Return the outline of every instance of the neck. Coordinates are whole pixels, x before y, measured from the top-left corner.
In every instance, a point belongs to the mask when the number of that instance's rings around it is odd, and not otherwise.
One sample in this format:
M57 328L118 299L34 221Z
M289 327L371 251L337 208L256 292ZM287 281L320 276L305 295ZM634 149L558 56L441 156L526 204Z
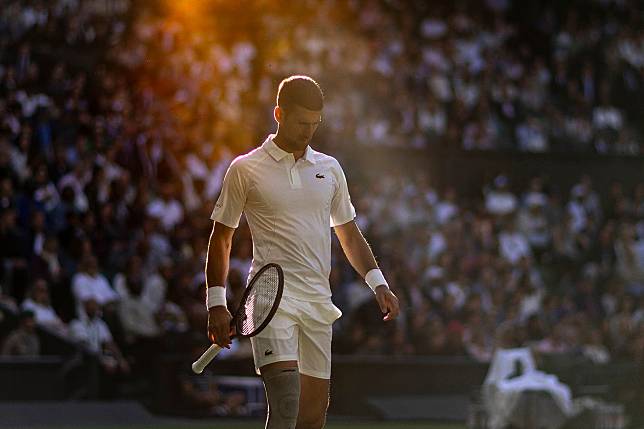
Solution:
M293 154L296 161L303 156L305 152L306 148L301 150L297 148L289 141L279 134L279 130L273 139L273 142L281 149L289 153Z

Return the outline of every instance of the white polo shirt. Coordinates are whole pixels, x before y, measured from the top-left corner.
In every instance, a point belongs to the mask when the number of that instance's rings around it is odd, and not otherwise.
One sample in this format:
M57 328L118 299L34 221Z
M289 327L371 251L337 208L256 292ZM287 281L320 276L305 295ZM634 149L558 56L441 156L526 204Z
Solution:
M253 260L249 279L266 263L277 263L283 267L285 278L284 296L314 302L328 302L331 295L329 280L331 265L331 227L344 224L354 219L356 211L351 203L344 171L336 159L307 147L304 156L296 161L293 155L279 148L273 141L275 135L271 133L260 147L233 160L225 175L221 192L210 219L236 229L243 210L246 216L252 235L253 243Z

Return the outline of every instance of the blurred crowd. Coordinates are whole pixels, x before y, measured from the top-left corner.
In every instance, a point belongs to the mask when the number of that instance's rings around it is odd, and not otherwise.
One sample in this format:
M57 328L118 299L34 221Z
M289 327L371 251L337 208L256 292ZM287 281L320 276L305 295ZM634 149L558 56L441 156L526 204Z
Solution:
M36 325L96 353L106 373L125 375L148 369L145 358L159 352L187 349L206 342L204 269L211 210L232 155L254 146L274 127L271 112L277 81L295 71L318 77L327 94L323 127L316 138L331 152L347 142L428 148L441 146L466 150L585 151L639 155L641 148L641 94L644 40L634 1L593 1L583 8L558 8L556 2L518 14L512 1L490 0L475 7L465 1L426 9L423 1L302 1L285 11L272 2L256 2L233 22L234 2L212 2L218 14L159 7L154 1L135 10L129 1L5 1L0 14L0 305L19 314L19 326L1 340L3 354L39 354ZM402 302L403 316L384 333L371 292L347 265L336 242L331 280L335 301L346 315L338 322L335 346L340 353L466 355L487 362L495 347L528 343L542 353L575 353L601 364L617 358L644 359L644 184L614 183L609 194L600 197L587 176L571 189L559 189L542 177L534 177L528 190L512 188L511 177L500 176L482 189L480 199L463 198L457 189L435 190L421 171L412 177L391 174L369 184L350 184L358 220ZM229 281L230 299L239 297L252 256L250 234L244 223L235 236ZM210 407L238 406L210 396L202 399ZM186 16L195 18L194 27L187 26Z
M336 347L342 353L449 355L468 355L479 361L489 362L496 347L530 346L539 353L583 356L599 364L623 358L642 362L644 358L644 181L631 189L616 181L609 194L600 199L588 176L583 176L571 190L561 189L541 177L533 177L527 189L513 190L508 178L501 175L482 189L480 198L463 200L453 188L438 192L422 179L411 181L406 177L389 177L369 192L354 192L359 224L378 252L382 266L399 293L404 315L383 336L381 317L369 291L352 275L346 262L338 259L331 277L335 298L346 314L339 324Z
M349 142L371 145L459 150L514 150L530 152L571 152L635 155L642 153L643 130L640 121L644 91L644 40L641 32L642 20L636 1L527 2L504 0L446 2L359 0L308 0L286 10L273 2L252 2L243 15L230 5L204 6L201 15L197 1L193 12L146 10L141 13L123 48L115 52L115 60L133 73L151 109L160 115L172 112L177 127L188 130L185 144L205 152L202 141L226 142L226 146L247 150L273 121L269 111L263 107L273 102L275 84L288 74L303 73L316 77L327 93L325 115L327 143L331 148Z

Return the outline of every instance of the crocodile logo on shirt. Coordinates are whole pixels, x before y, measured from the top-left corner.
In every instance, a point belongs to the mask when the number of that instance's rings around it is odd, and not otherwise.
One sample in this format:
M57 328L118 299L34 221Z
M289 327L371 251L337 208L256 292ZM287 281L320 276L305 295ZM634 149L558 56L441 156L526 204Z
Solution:
M274 353L273 352L271 349L266 349L268 350L265 350L264 355L266 356L268 356Z
M325 178L325 176L319 173L315 175L316 178L321 179Z

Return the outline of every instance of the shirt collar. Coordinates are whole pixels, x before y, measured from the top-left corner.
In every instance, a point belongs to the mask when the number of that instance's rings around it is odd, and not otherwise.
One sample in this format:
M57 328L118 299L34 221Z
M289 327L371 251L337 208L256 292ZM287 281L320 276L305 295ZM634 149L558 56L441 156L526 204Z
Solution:
M316 162L313 149L309 146L307 144L303 158L307 161L312 164L315 164Z
M266 139L262 145L262 148L267 151L272 158L279 162L280 161L289 154L289 153L280 148L273 140L276 134L270 134ZM316 163L314 155L314 151L307 144L303 157L305 160L312 164Z

